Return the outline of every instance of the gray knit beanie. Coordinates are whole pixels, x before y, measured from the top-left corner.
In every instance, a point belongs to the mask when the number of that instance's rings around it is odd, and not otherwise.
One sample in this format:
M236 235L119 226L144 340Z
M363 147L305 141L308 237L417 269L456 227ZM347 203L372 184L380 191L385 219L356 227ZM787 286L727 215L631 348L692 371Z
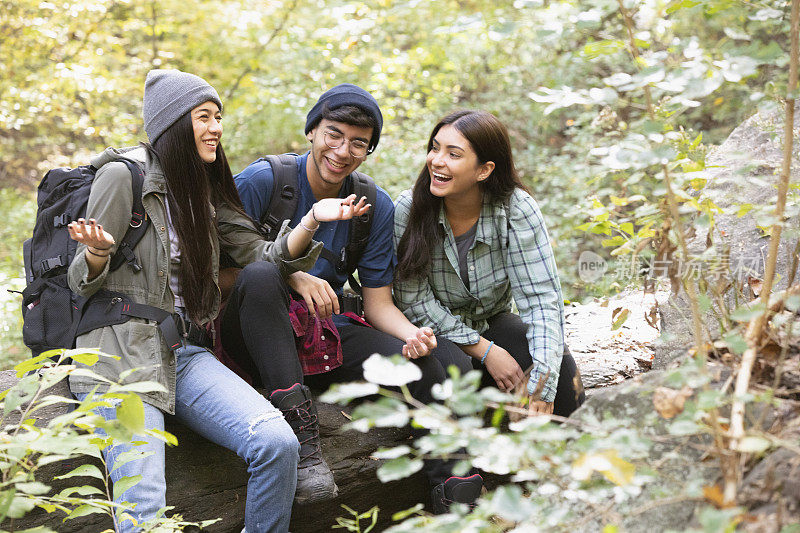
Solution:
M143 106L143 116L146 133L151 144L156 142L163 132L185 114L197 106L208 101L215 102L222 111L222 103L216 90L204 80L196 75L176 70L155 69L148 73L145 84Z

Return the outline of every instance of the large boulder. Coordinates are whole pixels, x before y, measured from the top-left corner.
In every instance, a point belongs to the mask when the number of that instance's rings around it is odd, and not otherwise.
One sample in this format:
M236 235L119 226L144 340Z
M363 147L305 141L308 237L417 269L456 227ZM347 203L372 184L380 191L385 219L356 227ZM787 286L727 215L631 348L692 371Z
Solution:
M340 430L347 421L348 411L337 406L318 402L322 451L333 471L340 493L336 499L309 507L295 505L292 514L291 531L297 533L330 531L337 518L350 516L340 505L345 504L362 513L376 505L380 507L379 523L385 526L393 513L412 507L420 501L426 501L429 489L425 476L420 473L408 478L384 484L377 479L376 472L381 462L371 456L377 448L397 446L411 438L410 430L393 428L375 429L367 433ZM166 417L166 429L178 437L179 446L166 448L167 503L188 520L222 519L206 530L213 533L238 533L243 529L247 478L246 465L236 454L197 435L170 417ZM103 530L112 527L110 520L100 515L92 515L63 522L64 514L57 511L49 514L37 509L25 517L14 521L13 528L17 530L46 525L61 533L74 533ZM87 457L50 464L38 472L38 479L59 491L69 486L92 483L92 478L81 479L53 480L55 477L91 460ZM37 412L39 425L65 412L65 407L60 404ZM13 371L1 371L0 376L0 390L9 389L17 380ZM70 392L63 381L47 392L68 397ZM0 524L0 528L9 529L10 524L8 520Z
M707 454L708 438L676 436L671 435L672 424L682 423L680 415L668 420L661 417L654 408L653 396L657 388L669 386L668 371L661 370L642 374L621 384L594 390L583 405L570 418L597 424L610 419L624 419L637 434L651 437L654 443L647 454L646 464L656 472L651 480L644 484L640 493L617 505L612 494L606 502L598 501L584 512L596 515L595 509L608 509L617 514L619 531L638 531L657 532L669 530L684 530L693 518L698 496L702 496L702 487L712 485L719 474L719 463ZM606 524L608 518L587 516L588 525L582 528L587 531L601 531Z
M706 159L706 186L701 192L726 212L716 215L712 237L715 248L713 256L718 257L725 250L729 251L728 269L735 286L724 295L729 308L750 300L760 291L759 280L763 279L769 240L758 226L765 223L756 208L739 217L739 208L744 207L743 212L751 205L774 206L777 198L777 187L783 160L782 139L785 119L781 108L756 114L737 127L721 145L711 150ZM662 324L662 336L657 344L653 368L665 368L686 353L693 344L691 311L685 294L682 290L661 306ZM783 231L776 268L775 289L785 289L791 264L791 256L796 240L800 219L795 206L786 211L790 217ZM708 229L700 224L692 224L696 234L689 241L690 254L700 254L707 248ZM717 309L713 306L703 318L705 327L715 338L719 333ZM797 183L800 172L800 165L795 150L792 165L792 182ZM800 108L795 113L795 130L800 126Z

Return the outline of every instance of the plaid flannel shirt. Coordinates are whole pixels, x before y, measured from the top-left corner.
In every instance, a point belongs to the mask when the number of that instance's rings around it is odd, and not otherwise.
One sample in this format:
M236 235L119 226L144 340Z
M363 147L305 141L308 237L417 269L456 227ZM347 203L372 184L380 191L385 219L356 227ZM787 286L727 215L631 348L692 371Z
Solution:
M564 312L562 294L555 261L543 218L535 199L518 188L507 202L484 203L478 222L475 239L467 257L470 291L463 283L459 273L458 254L454 236L442 206L439 217L444 242L433 250L430 273L426 278L397 282L393 286L395 303L414 325L431 327L436 334L462 345L476 344L482 332L488 329L487 320L501 312L510 312L512 296L522 321L529 325L527 336L533 363L528 388L529 393L533 392L540 378L550 372L541 395L542 400L552 402L555 397L563 351ZM411 191L406 191L396 201L394 239L396 247L406 228L411 202Z

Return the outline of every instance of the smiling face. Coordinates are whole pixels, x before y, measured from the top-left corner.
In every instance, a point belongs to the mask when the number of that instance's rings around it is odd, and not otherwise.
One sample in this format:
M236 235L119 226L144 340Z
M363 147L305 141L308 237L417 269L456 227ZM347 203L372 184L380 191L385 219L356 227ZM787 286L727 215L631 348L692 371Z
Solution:
M488 178L494 168L494 162L480 163L476 154L468 140L452 125L444 125L436 134L426 159L426 163L430 177L430 191L434 196L451 199L481 198L480 182Z
M364 143L369 143L372 136L373 128L355 126L326 119L322 119L318 125L306 135L312 144L310 157L308 158L306 170L311 187L317 197L336 195L344 179L360 165L364 159L355 157L350 152L350 146L353 141L360 141ZM331 148L326 144L324 136L326 132L343 135L345 140L339 148Z
M191 114L192 123L195 141L198 152L202 160L207 163L213 163L216 159L216 150L222 135L221 114L219 108L215 102L208 101L192 109Z

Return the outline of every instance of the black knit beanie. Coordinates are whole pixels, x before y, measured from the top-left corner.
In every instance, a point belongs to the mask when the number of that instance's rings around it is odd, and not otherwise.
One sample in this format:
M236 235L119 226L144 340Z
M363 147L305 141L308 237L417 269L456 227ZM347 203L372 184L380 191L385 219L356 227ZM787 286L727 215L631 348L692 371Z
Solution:
M345 83L336 86L323 93L308 114L305 129L306 134L317 126L322 117L322 113L326 103L329 111L347 105L359 107L372 117L376 124L369 145L369 150L372 151L378 144L383 122L383 118L377 102L371 94L356 85Z

